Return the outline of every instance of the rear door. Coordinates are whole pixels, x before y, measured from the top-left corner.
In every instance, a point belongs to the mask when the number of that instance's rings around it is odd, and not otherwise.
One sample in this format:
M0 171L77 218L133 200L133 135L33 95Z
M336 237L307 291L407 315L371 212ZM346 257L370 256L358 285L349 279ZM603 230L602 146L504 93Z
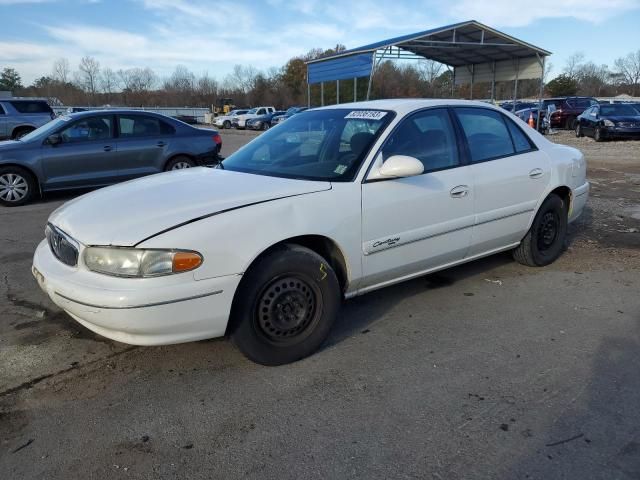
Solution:
M0 106L0 140L4 139L8 136L7 131L7 115L1 103Z
M471 163L471 170L475 192L475 224L468 256L490 252L518 242L524 237L535 209L550 179L551 172L549 159L545 153L541 152L529 138L521 126L497 110L479 107L455 107L454 111L464 135Z
M155 116L140 114L117 114L118 124L117 153L117 165L124 179L129 179L163 171L170 144L175 135L175 128L168 123Z
M115 162L116 150L114 134L114 116L106 114L86 116L76 120L71 120L69 126L63 126L58 132L62 141L54 146L45 141L42 147L42 162L45 179L44 185L46 189L67 188L106 185L119 180L119 173Z
M362 187L363 288L381 284L463 259L469 247L474 219L474 195L470 166L463 164L463 156L459 150L454 127L449 111L445 108L435 108L414 113L403 120L390 135L380 153L383 161L394 155L407 155L418 159L424 164L424 173L416 176L365 182ZM360 133L355 133L350 143L354 143Z

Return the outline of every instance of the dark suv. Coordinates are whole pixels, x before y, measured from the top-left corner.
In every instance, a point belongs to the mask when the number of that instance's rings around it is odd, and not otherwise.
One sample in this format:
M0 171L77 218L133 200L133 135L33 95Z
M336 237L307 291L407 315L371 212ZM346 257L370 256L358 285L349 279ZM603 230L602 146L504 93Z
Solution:
M53 111L46 101L36 99L32 100L26 99L17 99L10 98L6 99L0 99L0 140L9 139L17 139L36 129L54 119L55 115Z
M543 110L547 110L548 105L555 105L556 111L551 114L550 123L550 128L556 128L575 129L576 118L587 109L594 105L598 104L597 100L591 97L563 97L543 99Z

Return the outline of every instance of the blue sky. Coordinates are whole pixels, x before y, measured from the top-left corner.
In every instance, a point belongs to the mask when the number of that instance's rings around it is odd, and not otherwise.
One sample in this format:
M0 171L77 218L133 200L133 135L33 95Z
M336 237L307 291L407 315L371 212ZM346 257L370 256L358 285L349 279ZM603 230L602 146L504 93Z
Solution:
M68 57L74 70L82 55L93 55L103 65L114 69L149 66L162 76L167 75L180 63L198 74L206 73L221 80L237 64L252 65L259 69L280 66L290 57L304 53L313 47L329 48L340 42L350 48L394 36L467 20L474 19L553 52L553 74L560 73L566 57L581 50L588 60L612 66L614 59L640 48L640 0L450 0L446 1L424 0L262 0L0 0L0 67L11 66L19 70L26 84L42 75L49 74L54 60L60 57Z

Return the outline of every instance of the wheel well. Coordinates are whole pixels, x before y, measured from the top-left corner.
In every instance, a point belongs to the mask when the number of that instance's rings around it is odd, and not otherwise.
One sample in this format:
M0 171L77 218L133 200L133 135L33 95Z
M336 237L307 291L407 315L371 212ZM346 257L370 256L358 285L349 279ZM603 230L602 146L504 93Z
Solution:
M305 247L313 251L322 257L328 262L335 272L341 289L344 294L348 283L348 271L345 257L339 247L334 241L327 237L319 235L302 235L283 240L273 245L260 254L252 263L253 264L256 260L272 250L286 244L293 244Z
M29 173L38 186L39 188L40 184L38 177L32 169L26 166L20 164L12 163L2 163L1 165L0 163L0 168L9 167L16 167L25 171Z
M31 131L35 130L35 127L28 125L21 125L16 127L12 130L11 137L11 138L15 138L18 132L26 130Z
M566 205L567 211L569 211L572 198L571 188L564 186L559 186L549 193L554 194L560 197Z

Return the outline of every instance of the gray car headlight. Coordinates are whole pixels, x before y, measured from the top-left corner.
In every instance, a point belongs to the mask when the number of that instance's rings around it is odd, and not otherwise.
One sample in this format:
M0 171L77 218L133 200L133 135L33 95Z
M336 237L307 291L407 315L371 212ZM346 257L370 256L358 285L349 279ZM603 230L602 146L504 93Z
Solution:
M143 249L108 247L87 247L84 252L84 262L88 269L98 273L115 276L135 278L143 278L174 274L189 271L199 267L204 259L198 252L178 250Z
M608 127L614 127L615 125L616 124L612 121L607 119L604 119L603 124Z

